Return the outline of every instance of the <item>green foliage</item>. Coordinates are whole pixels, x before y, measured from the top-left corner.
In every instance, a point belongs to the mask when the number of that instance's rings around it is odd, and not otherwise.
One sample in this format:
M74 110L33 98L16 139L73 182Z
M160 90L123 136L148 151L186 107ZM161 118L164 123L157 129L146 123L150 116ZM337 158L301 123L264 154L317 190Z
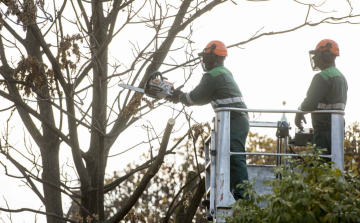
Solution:
M360 123L355 122L350 124L345 128L344 149L344 160L345 170L352 170L359 175L360 171ZM277 149L277 142L276 138L272 138L267 136L262 136L258 133L249 132L246 145L246 152L257 152L272 153L276 153ZM274 165L276 162L276 156L247 156L247 164L268 165ZM292 148L296 154L307 150L306 146L296 146Z
M345 168L347 170L352 170L359 175L360 171L360 149L359 151L360 145L360 124L357 122L355 122L350 124L350 125L346 127L344 143L344 148Z
M340 170L332 167L333 163L326 163L318 156L322 151L317 151L314 146L308 145L308 153L303 152L301 155L304 160L294 159L287 159L288 165L282 165L275 168L274 174L280 174L281 178L276 179L266 182L272 189L272 194L262 195L257 195L254 190L252 182L243 186L251 198L248 200L239 200L233 206L235 217L228 219L228 222L238 223L245 222L264 222L268 223L283 222L354 222L360 222L360 177L351 170L347 171L342 174ZM266 207L262 209L257 206L258 202L266 202Z
M262 136L258 133L254 133L250 131L247 138L246 147L246 152L257 152L272 153L276 153L277 149L277 140L269 137L265 135L266 136ZM247 156L247 164L266 165L274 165L276 162L276 157L274 156Z

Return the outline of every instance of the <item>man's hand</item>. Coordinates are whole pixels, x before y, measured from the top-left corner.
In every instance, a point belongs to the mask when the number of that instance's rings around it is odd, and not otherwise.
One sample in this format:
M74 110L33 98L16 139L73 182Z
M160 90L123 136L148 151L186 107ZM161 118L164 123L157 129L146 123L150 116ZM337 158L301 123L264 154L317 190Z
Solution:
M297 113L295 117L295 120L294 121L296 126L301 130L303 130L303 126L302 122L303 120L306 125L307 123L305 117L303 113Z
M184 93L180 90L175 90L174 89L173 94L172 96L168 96L165 98L169 101L173 102L175 104L179 103L180 99L181 98L179 98L181 94L182 94Z

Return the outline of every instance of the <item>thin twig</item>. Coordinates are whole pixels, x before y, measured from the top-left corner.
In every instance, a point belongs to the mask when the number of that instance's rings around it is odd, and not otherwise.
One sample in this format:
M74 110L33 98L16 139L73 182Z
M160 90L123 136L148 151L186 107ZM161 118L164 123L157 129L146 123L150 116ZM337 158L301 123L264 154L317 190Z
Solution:
M12 213L26 212L26 211L35 213L44 215L53 217L58 219L67 221L73 223L77 223L79 222L66 218L65 218L61 216L51 213L40 211L28 208L14 209L9 209L1 208L0 206L0 211L2 211Z
M185 111L185 116L188 122L189 126L189 133L191 136L193 140L193 144L194 150L195 159L197 167L199 180L201 180L200 170L198 162L196 148L197 150L196 145L196 140L192 132L191 124L190 122L190 118L192 113L191 112L189 116Z

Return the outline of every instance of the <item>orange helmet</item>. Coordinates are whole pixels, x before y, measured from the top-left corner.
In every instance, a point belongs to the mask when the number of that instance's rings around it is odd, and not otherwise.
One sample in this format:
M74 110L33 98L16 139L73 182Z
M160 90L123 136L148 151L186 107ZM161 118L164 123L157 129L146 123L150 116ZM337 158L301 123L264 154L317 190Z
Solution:
M337 56L340 56L339 52L339 48L338 44L334 41L329 39L323 39L325 40L321 40L317 45L315 50L324 51L328 50L333 54Z
M224 56L224 57L228 55L227 52L227 48L223 42L216 40L212 40L214 41L209 42L206 47L202 52L203 53L199 53L200 56L204 54L213 53L218 56Z
M309 53L311 65L314 71L317 71L323 69L328 64L333 64L335 60L336 57L340 55L339 53L339 49L338 45L335 41L328 39L324 39L319 42L314 50L309 51Z

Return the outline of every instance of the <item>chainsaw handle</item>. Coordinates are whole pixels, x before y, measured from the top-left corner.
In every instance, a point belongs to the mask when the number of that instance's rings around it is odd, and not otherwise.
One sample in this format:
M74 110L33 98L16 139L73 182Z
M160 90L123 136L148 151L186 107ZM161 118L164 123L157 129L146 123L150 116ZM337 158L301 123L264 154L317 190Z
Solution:
M167 80L167 78L163 77L161 72L159 71L155 71L153 72L149 75L149 79L156 79L156 77L160 76L161 80Z
M150 89L149 88L149 82L152 80L157 78L157 76L160 76L161 80L165 79L162 77L162 73L159 71L156 71L152 72L149 76L149 77L146 82L145 87L146 90Z

